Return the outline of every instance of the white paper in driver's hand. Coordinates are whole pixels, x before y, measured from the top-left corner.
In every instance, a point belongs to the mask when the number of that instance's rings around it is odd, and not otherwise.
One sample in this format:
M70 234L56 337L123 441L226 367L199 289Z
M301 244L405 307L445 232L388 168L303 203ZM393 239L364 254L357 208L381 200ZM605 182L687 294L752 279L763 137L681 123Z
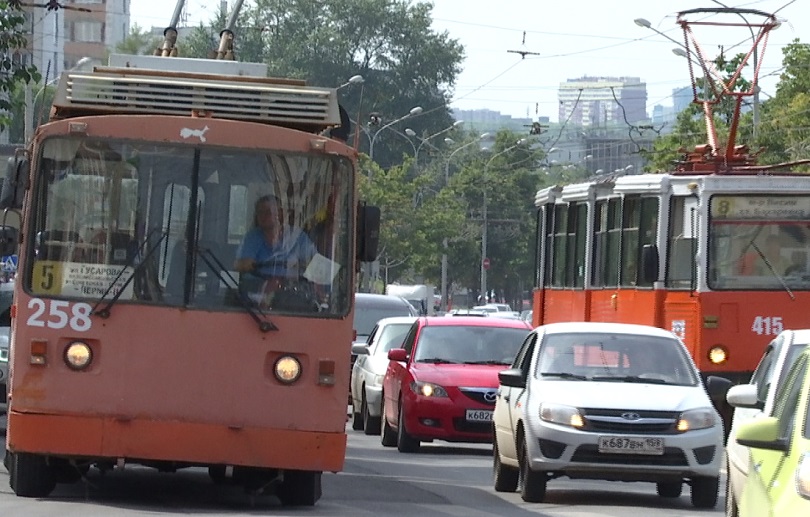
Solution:
M312 259L308 265L306 270L303 275L307 280L317 284L331 284L333 280L340 268L340 265L319 253L317 253Z

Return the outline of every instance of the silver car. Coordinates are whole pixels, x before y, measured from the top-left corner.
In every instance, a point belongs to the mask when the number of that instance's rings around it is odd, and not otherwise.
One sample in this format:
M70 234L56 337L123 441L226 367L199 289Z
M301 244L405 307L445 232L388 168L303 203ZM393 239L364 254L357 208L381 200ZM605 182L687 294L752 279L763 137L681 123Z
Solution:
M417 317L392 317L379 320L370 334L366 343L353 345L351 354L356 354L357 358L352 368L351 381L351 386L353 413L353 430L363 430L368 435L380 434L382 400L381 402L382 384L389 362L388 357L388 351L401 346L412 325Z
M654 482L661 497L679 497L684 483L690 484L692 505L702 508L715 507L718 497L719 474L723 455L723 424L706 390L719 400L731 384L725 379L711 378L705 387L685 347L672 332L649 326L611 323L577 322L552 324L538 327L529 334L510 369L499 373L500 386L493 417L495 430L494 457L494 486L496 491L516 491L520 478L523 501L542 502L545 498L547 482L561 476L579 479Z

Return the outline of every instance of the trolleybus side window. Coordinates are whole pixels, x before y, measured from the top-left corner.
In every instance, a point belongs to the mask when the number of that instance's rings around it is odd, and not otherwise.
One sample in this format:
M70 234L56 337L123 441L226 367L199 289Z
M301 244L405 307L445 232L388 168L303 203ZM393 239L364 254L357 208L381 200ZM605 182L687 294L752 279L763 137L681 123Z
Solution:
M549 241L551 245L550 252L552 256L552 271L551 286L556 287L569 287L580 288L584 287L587 217L587 206L583 203L573 203L555 205L554 229Z
M640 278L639 269L642 248L646 245L656 243L656 233L658 214L658 198L644 198L628 196L624 200L621 247L622 253L621 286L651 286L651 282L645 282Z
M696 243L694 234L697 230L697 203L694 197L672 197L670 211L669 240L666 276L666 287L688 289L692 286L695 263Z
M592 284L596 287L614 287L618 286L620 240L621 236L621 198L613 198L613 199L597 201L594 225L594 244Z

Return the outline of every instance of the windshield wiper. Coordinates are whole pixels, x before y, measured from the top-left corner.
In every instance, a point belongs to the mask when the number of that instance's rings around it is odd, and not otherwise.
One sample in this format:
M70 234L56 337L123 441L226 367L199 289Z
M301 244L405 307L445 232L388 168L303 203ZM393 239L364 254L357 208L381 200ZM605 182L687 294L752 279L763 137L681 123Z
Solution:
M119 272L109 285L95 305L91 310L91 314L94 314L104 319L109 318L111 308L118 300L124 292L126 288L134 279L137 274L144 268L152 254L159 248L160 244L169 234L163 233L154 245L148 251L141 262L135 267L132 274L126 279L121 287L115 295L107 302L106 306L99 310L96 309L104 302L107 296L113 289L126 270L131 267L139 256L148 242L151 236L158 229L154 229L144 240L139 246L136 253L133 253L127 260Z
M638 383L661 384L669 384L669 382L661 378L649 377L643 377L635 375L628 375L626 376L595 376L591 379L595 381L618 382Z
M507 365L512 363L505 362L500 360L485 360L483 361L466 361L462 364L479 365Z
M447 359L437 358L420 358L420 359L415 362L418 362L423 363L446 364L452 364L456 362L448 360Z
M791 299L795 301L795 297L792 291L789 287L786 282L782 277L775 269L766 256L753 241L750 243L756 252L766 265L772 274L781 284Z
M564 379L568 379L583 380L583 381L588 380L588 377L584 375L568 373L566 372L544 372L540 375L551 377L559 377Z
M260 331L265 332L272 330L279 330L276 325L267 319L265 313L257 310L254 304L245 293L240 290L238 286L238 282L224 265L209 248L201 248L197 247L196 251L198 255L226 286L227 288L232 289L236 292L236 299L247 311L251 317L259 326ZM259 315L260 314L266 318L262 319ZM228 281L231 282L230 286Z

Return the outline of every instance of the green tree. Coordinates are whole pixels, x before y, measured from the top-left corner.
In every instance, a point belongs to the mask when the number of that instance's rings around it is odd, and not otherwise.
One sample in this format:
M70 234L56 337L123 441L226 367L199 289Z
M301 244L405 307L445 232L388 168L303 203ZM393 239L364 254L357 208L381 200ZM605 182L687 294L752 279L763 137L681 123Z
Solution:
M14 93L23 83L38 82L42 78L34 65L26 65L22 63L22 55L26 46L26 40L22 29L25 18L18 1L8 0L0 0L0 131L5 130L12 121L11 114L15 107L12 98Z
M115 52L122 54L133 55L152 55L157 48L162 44L162 37L153 36L148 30L141 28L136 22L130 29L130 34L115 46Z
M691 152L697 145L708 144L709 138L702 104L692 103L677 116L675 126L672 132L661 136L654 141L652 151L645 153L649 161L646 169L653 171L671 171L682 158L685 152ZM718 95L717 91L722 91L722 85L714 85L703 77L699 77L694 80L699 99L715 101L711 106L713 116L712 120L716 131L718 151L723 152L728 142L729 130L735 111L736 101L734 97L727 95ZM746 55L740 53L727 60L722 54L713 62L722 75L723 80L727 85ZM746 143L752 145L752 117L748 113L740 117L735 144ZM746 91L751 88L751 82L742 77L735 82L733 90L737 92Z
M370 113L379 113L382 126L406 114L415 106L423 107L423 113L407 122L417 134L432 134L453 123L447 106L463 59L463 48L446 33L435 33L431 27L432 4L414 3L407 0L257 0L252 7L244 7L237 20L234 44L238 60L266 63L271 76L303 79L312 85L334 87L343 84L351 76L361 74L365 80L363 86L348 87L340 91L341 102L354 121L365 125ZM227 21L221 12L208 26L199 26L185 42L178 42L181 56L206 57L218 44L220 31ZM410 143L393 132L385 131L375 140L374 159L385 168L400 162L401 155L410 149ZM369 153L368 140L363 138L361 150ZM404 123L396 126L402 132ZM376 128L368 127L373 135Z
M763 103L761 121L758 130L759 137L758 144L765 149L759 161L764 164L774 164L807 158L810 147L810 83L810 45L801 43L797 40L783 48L783 69L774 97Z

